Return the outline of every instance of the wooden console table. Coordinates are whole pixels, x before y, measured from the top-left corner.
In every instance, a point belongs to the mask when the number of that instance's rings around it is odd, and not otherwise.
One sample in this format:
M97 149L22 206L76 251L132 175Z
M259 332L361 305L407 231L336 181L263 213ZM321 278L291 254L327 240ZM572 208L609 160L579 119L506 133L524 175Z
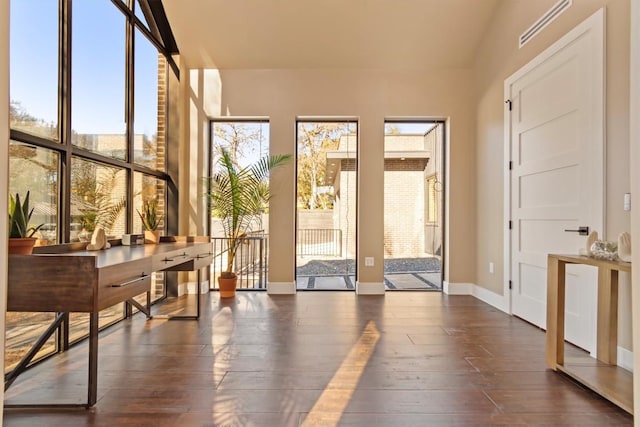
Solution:
M14 370L5 376L5 390L11 385L56 330L67 331L61 341L63 351L68 349L68 312L89 312L88 398L86 404L66 404L56 405L40 404L6 405L4 407L32 407L37 406L90 407L96 404L97 398L98 324L99 311L119 303L124 302L135 306L151 318L149 295L152 273L160 271L198 271L198 293L200 289L200 269L210 264L212 260L212 245L209 236L163 236L160 243L134 246L121 246L117 240L111 249L98 251L85 251L86 244L70 244L36 247L33 255L9 255L8 272L8 289L7 310L23 312L56 312L56 318ZM132 298L147 292L147 307L143 306ZM199 317L200 296L199 292L196 316L181 316L189 318Z
M548 367L562 372L590 388L633 415L633 374L617 366L617 328L618 306L618 271L631 272L631 263L626 262L602 260L584 256L549 254L548 259L547 302L546 361ZM597 313L597 328L596 359L589 357L564 359L565 278L567 264L580 264L593 266L598 268Z

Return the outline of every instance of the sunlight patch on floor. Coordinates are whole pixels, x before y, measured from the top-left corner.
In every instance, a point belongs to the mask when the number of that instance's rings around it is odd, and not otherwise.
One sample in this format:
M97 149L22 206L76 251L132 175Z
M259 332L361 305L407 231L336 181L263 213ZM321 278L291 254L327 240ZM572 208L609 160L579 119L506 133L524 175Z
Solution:
M380 338L380 334L374 322L369 321L358 340L344 360L307 416L302 424L303 427L337 425L341 418L355 390L365 368Z

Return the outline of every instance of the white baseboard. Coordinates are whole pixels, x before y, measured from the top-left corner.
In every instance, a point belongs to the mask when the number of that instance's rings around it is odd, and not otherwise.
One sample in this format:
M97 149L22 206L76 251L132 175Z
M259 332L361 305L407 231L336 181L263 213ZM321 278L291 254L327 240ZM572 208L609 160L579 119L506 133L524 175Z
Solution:
M633 373L633 352L626 349L622 347L618 346L617 349L617 365Z
M296 294L296 282L267 282L267 293L271 295L282 295L280 294L292 295Z
M443 293L450 295L470 295L508 314L509 314L509 309L507 299L502 295L497 294L485 288L472 283L450 283L444 280L443 285Z
M474 284L472 295L478 299L510 315L509 308L508 299L504 295L500 295L483 287Z
M184 282L185 283L179 283L177 286L177 295L178 297L184 295L188 293L188 283Z
M443 281L443 293L450 295L470 295L508 314L509 314L509 306L508 301L505 296L497 294L483 287L470 283L451 283ZM617 351L617 365L633 373L633 352L622 347L618 346Z
M473 295L473 288L475 285L471 283L451 283L447 281L443 281L443 293L450 295Z
M362 282L356 281L356 295L385 295L385 286L383 282Z
M188 281L190 282L183 282L178 285L178 297L186 294L197 294L197 281L192 281L194 282ZM201 294L206 293L209 289L209 281L204 279L201 283Z

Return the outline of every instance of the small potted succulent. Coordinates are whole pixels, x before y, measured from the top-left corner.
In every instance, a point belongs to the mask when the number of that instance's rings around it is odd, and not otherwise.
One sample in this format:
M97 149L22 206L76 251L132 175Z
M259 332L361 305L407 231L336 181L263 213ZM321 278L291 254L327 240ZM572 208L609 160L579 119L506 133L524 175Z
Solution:
M162 217L158 213L158 205L156 200L147 200L143 202L142 209L137 211L143 225L145 237L145 243L150 243L157 244L160 240L160 232L158 229Z
M30 192L28 191L23 202L17 192L15 196L10 195L9 208L9 254L31 254L34 246L37 239L33 236L44 224L39 225L31 228L29 225L34 209L29 209L29 202Z

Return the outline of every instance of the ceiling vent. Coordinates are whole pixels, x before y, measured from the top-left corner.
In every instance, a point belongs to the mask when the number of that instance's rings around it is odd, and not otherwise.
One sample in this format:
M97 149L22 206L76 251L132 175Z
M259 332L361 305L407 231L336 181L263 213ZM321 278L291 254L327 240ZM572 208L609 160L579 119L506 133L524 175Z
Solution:
M572 0L561 0L541 17L519 37L519 48L521 48L532 39L549 24L554 20L562 13L572 5Z

